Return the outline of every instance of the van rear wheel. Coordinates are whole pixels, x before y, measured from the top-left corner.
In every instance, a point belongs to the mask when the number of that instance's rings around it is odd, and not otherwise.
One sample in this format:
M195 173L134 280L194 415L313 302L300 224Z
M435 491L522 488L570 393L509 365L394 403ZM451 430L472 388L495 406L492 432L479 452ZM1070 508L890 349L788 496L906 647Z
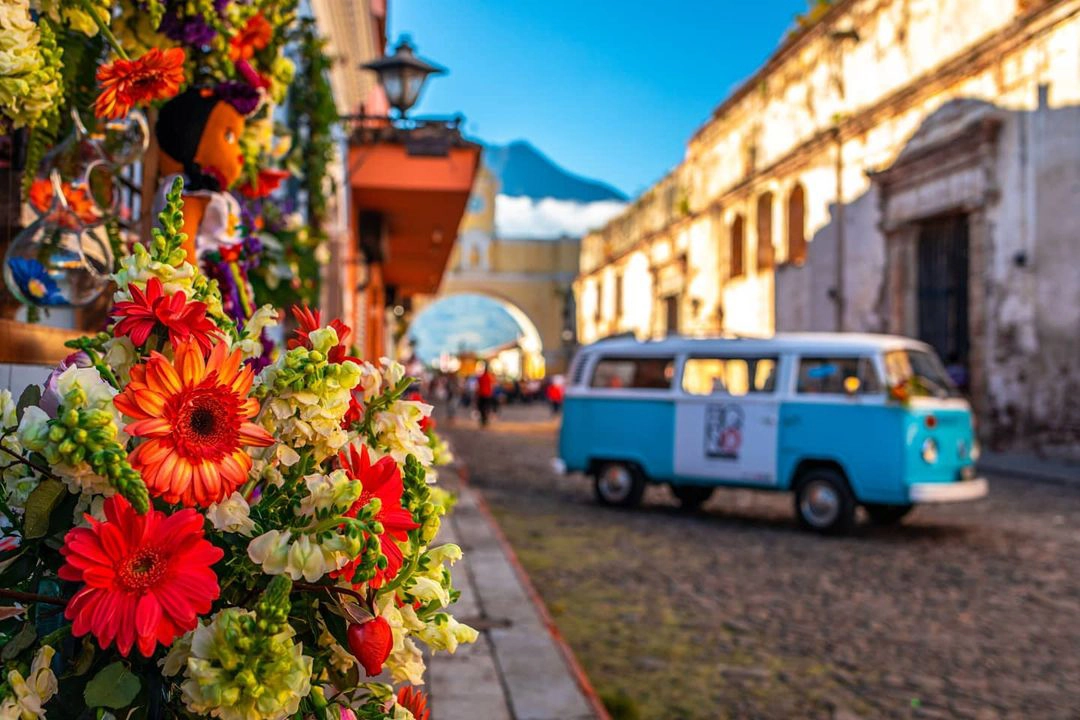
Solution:
M899 523L912 510L914 506L910 504L904 505L890 505L866 503L864 507L872 523L878 525L894 525Z
M672 492L679 501L681 510L692 511L699 509L713 494L715 488L710 486L684 485L671 485Z
M643 473L635 466L620 462L610 462L602 464L597 470L594 477L594 489L597 500L603 505L625 507L631 507L640 504L645 488L645 479Z
M798 482L795 495L795 510L801 525L805 528L826 534L842 534L848 532L854 526L856 501L844 476L836 470L828 467L811 470L803 475Z

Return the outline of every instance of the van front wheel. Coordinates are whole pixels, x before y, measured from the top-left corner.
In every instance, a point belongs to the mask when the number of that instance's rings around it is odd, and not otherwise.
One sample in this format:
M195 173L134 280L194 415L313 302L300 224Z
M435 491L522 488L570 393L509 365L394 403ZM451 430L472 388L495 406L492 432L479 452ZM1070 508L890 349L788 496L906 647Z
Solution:
M680 503L680 509L687 511L693 511L699 509L713 494L715 488L710 486L684 485L672 485L671 488L673 493Z
M842 474L832 468L818 468L810 471L800 478L796 489L795 500L795 509L801 525L805 528L828 534L841 534L850 530L854 525L856 502L846 480Z
M635 467L626 463L612 462L601 465L595 473L594 486L596 498L602 505L626 507L636 506L641 501L645 487L645 480L643 474Z

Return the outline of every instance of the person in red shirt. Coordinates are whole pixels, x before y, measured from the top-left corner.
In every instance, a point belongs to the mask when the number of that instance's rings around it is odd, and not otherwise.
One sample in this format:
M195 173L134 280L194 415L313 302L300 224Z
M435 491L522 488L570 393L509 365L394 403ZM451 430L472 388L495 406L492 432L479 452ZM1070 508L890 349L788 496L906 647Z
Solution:
M564 382L562 376L555 376L548 385L546 391L546 398L550 404L551 410L553 415L557 415L561 410L564 398Z
M490 415L494 411L495 393L495 377L486 363L482 368L477 379L477 406L480 413L481 426L487 426Z

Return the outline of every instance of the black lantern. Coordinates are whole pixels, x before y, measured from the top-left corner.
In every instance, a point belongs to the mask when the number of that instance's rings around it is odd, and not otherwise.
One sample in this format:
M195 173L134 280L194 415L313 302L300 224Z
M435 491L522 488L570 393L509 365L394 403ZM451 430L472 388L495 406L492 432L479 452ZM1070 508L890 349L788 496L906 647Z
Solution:
M407 35L403 36L392 54L361 66L376 72L383 87L390 105L398 111L402 117L418 100L424 83L429 75L446 73L445 69L423 60L415 55L415 49Z

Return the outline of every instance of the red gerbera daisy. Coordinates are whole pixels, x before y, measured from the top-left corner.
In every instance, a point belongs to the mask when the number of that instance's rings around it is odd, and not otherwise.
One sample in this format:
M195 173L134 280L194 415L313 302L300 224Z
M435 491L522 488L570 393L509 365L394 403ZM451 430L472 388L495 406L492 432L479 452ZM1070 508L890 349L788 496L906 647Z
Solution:
M113 330L116 336L129 336L136 347L143 347L151 333L160 328L168 333L169 340L175 349L182 342L194 340L205 355L212 347L212 339L218 335L218 328L206 316L206 303L194 301L188 302L185 293L181 291L165 295L160 278L151 277L146 284L145 293L133 284L128 286L133 300L116 303L112 314L118 320Z
M67 533L61 552L66 561L58 573L62 580L85 583L67 605L64 616L73 621L72 633L77 636L93 633L103 650L115 641L121 655L127 656L135 644L147 658L153 654L158 643L168 647L177 636L196 627L197 617L210 611L212 602L219 597L218 578L210 567L222 558L224 552L204 539L204 518L194 510L185 509L171 515L153 509L140 516L123 497L115 495L104 501L105 523L86 515L89 528L74 528Z
M288 340L286 348L291 349L301 346L311 350L312 346L309 336L310 333L322 327L320 311L311 309L305 305L301 306L293 305L292 312L300 326L295 332L296 337ZM332 363L340 363L350 360L359 364L360 360L347 354L348 350L346 341L351 333L351 328L343 323L339 318L330 322L329 327L335 330L339 343L328 353L328 360Z
M427 696L420 690L412 686L404 686L399 691L397 697L397 704L402 707L410 711L415 720L429 720L430 716L430 710L427 705Z
M403 482L399 466L391 456L385 456L372 465L366 445L359 453L353 445L347 454L341 451L339 459L349 478L362 484L362 493L345 515L352 518L375 497L381 500L381 508L375 519L383 525L384 531L379 537L382 553L387 559L387 567L378 571L368 585L374 589L395 577L403 564L403 554L397 543L408 540L408 531L420 527L414 520L410 511L402 507ZM355 572L357 559L338 570L331 573L332 577L350 580Z
M252 199L259 199L267 197L277 189L283 181L289 177L290 173L283 170L271 168L259 169L257 180L253 183L249 181L239 186L238 191L245 197Z
M100 118L117 119L125 116L136 105L156 100L169 99L176 95L184 81L185 51L181 48L162 49L152 48L136 60L117 59L99 68L95 75L101 91L94 105L95 115Z
M152 497L162 496L166 502L205 507L222 500L243 484L252 465L252 459L243 446L265 447L274 443L273 437L261 427L250 421L260 410L259 400L247 397L253 381L253 370L248 366L241 368L241 354L239 349L230 354L226 343L217 343L206 360L196 342L188 341L175 346L175 359L171 361L155 351L148 361L131 369L131 382L114 400L115 407L135 420L124 428L132 436L147 438L128 455L131 465L140 471Z

